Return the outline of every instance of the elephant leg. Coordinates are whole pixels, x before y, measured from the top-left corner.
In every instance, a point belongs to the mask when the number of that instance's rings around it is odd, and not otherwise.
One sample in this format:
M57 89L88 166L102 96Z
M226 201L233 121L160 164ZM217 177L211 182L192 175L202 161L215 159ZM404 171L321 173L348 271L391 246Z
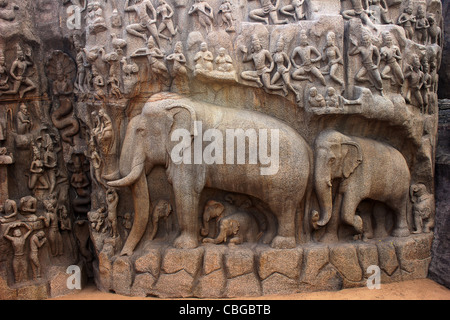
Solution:
M344 222L349 225L353 226L358 234L363 234L363 222L360 216L356 215L356 210L360 202L360 199L348 194L344 194L341 210L341 217Z
M395 212L395 226L392 235L395 237L405 237L410 235L410 230L409 230L406 217L407 213L407 201L409 201L409 197L407 193L405 193L405 195L401 201L395 207L391 206L391 208L393 208Z
M277 235L272 241L271 246L272 248L283 249L293 248L296 246L295 233L295 216L297 204L293 200L287 199L285 200L279 200L280 206L274 206L273 211L277 215L278 221L278 230Z
M177 218L181 229L181 235L175 239L174 247L188 249L196 248L198 245L199 221L198 217L199 215L198 210L199 198L199 194L194 191L194 188L185 187L181 188L174 188Z

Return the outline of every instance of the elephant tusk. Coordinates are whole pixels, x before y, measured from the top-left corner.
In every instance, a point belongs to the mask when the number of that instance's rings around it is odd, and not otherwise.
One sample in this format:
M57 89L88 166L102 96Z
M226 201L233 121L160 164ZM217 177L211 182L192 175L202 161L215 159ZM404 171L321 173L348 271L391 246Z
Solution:
M332 187L332 183L330 179L327 183L328 187Z
M134 166L130 172L127 176L121 179L113 181L107 182L107 185L111 187L122 187L129 186L136 182L140 176L144 168L144 162L143 162Z

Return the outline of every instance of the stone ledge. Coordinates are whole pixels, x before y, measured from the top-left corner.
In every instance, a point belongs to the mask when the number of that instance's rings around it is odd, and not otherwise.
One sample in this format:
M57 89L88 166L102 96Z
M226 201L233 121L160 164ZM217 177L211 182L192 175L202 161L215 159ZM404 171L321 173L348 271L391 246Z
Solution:
M329 290L333 291L345 288L363 287L371 273L367 273L367 268L371 265L378 265L381 270L381 284L406 280L426 278L431 256L431 244L433 233L413 235L405 238L388 238L380 240L359 241L327 245L312 243L291 249L274 249L267 245L203 245L195 249L162 248L155 244L147 247L144 251L138 252L132 257L115 257L105 254L98 267L105 273L111 273L105 277L112 279L109 289L103 286L109 281L104 282L101 290L105 291L121 289L121 294L133 296L153 296L165 298L189 297L208 298L229 298L243 296L256 296L274 294L288 294L312 291ZM102 262L108 265L102 268Z

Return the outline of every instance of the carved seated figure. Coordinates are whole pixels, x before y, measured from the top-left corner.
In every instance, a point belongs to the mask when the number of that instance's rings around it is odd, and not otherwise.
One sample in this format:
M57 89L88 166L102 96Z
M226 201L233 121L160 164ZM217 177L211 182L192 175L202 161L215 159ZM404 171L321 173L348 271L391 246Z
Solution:
M97 232L105 233L106 231L106 224L104 223L106 219L107 211L106 207L102 207L98 209L97 210L88 212L87 217L88 215L88 219L91 224L91 228Z
M107 28L105 20L103 16L103 10L100 4L97 0L88 4L88 13L86 18L87 26L88 24L88 29L91 34L96 34L102 31L105 31Z
M309 91L309 96L308 100L311 107L324 107L326 106L326 102L324 98L318 91L316 87L311 87Z
M15 221L17 218L17 213L18 213L17 209L17 205L15 201L10 199L7 199L4 204L3 206L4 216L0 218L0 223L7 223Z
M196 63L195 68L195 73L199 72L209 72L213 71L213 59L214 61L213 54L208 49L207 43L206 42L202 42L200 47L200 51L195 54L194 61Z
M37 199L32 196L25 196L20 199L19 205L19 209L22 215L24 215L28 216L27 220L31 221L35 221L38 219L35 215L37 208Z

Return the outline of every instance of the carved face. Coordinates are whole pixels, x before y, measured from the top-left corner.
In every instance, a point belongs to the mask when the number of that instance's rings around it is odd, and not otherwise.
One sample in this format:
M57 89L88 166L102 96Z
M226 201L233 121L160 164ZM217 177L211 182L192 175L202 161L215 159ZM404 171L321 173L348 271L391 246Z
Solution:
M330 46L334 45L335 40L335 36L334 32L329 32L327 35L327 45Z
M18 228L14 230L13 235L16 237L21 237L22 235L22 233L20 229Z
M201 51L206 52L208 48L206 43L204 42L202 42L201 45Z
M309 93L310 97L316 97L318 92L316 88L315 87L311 87Z

